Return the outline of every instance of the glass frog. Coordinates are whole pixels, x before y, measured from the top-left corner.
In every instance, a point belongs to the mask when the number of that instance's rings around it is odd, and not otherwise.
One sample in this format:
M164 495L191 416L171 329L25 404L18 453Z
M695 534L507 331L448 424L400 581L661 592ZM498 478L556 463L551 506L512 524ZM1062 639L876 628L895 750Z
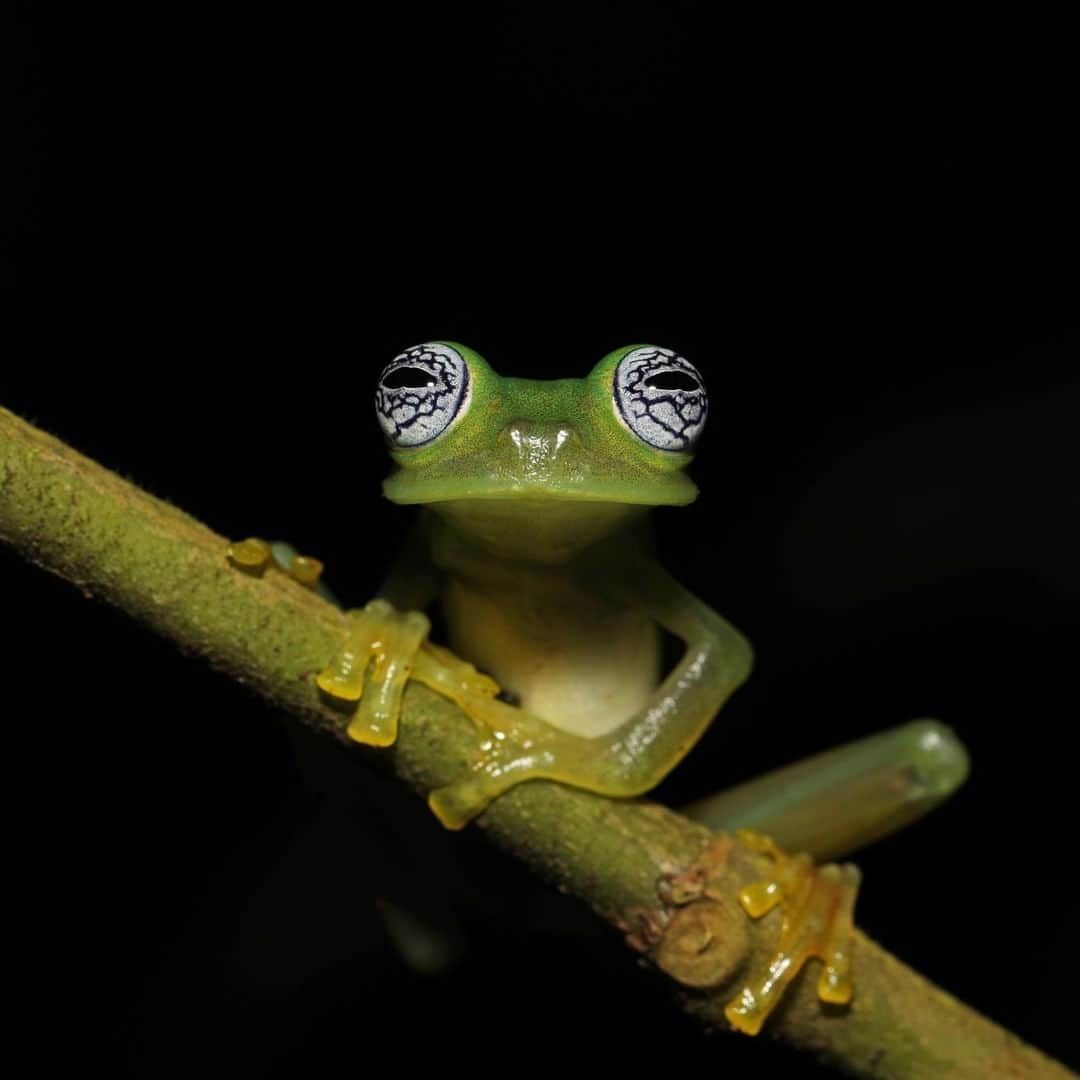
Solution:
M447 828L460 828L513 785L536 779L554 780L613 797L637 796L655 786L688 752L751 669L752 651L742 634L666 572L651 555L649 509L690 504L698 489L685 471L709 415L705 383L695 366L672 350L650 345L626 346L606 355L585 378L542 381L499 377L479 354L455 342L433 342L406 349L384 368L377 384L375 411L397 468L383 486L390 501L424 507L423 519L377 598L351 615L350 640L317 679L323 693L356 708L347 733L361 743L382 747L394 743L404 684L414 678L453 700L480 728L474 764L469 774L430 795L430 807ZM818 992L826 1001L845 1002L851 995L848 946L857 873L852 866L814 869L811 859L849 851L927 810L957 786L967 773L966 755L949 729L925 720L840 748L708 800L694 809L697 817L716 829L753 828L747 838L774 861L775 877L746 891L742 905L755 918L781 902L785 915L780 944L767 974L729 1006L730 1021L753 1033L808 956L826 960ZM429 621L421 611L440 600L453 652L427 641ZM685 650L671 672L662 671L661 630L683 641ZM258 564L270 555L263 544L234 545L233 562ZM293 574L311 585L319 566L301 558L290 565ZM810 852L789 858L781 847Z

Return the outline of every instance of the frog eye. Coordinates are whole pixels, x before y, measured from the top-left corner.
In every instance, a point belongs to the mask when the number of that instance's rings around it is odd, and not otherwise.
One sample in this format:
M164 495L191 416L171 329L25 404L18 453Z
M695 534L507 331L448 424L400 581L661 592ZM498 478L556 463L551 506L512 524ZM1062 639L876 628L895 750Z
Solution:
M679 452L690 450L703 429L708 409L707 397L702 377L693 365L671 350L653 346L644 346L632 350L619 362L614 375L613 400L616 413L633 434L649 445L662 450Z
M451 346L440 343L426 343L405 350L386 366L379 378L375 396L376 416L385 436L398 446L413 447L428 443L439 436L467 411L472 396L468 367L462 355Z

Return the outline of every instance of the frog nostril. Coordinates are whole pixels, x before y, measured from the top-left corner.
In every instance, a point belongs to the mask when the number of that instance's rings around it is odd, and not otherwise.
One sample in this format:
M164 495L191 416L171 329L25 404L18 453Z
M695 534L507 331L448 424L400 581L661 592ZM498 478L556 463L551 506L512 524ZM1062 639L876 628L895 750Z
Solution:
M547 423L532 421L513 421L505 428L505 433L518 456L535 464L545 460L552 461L556 459L562 449L573 436L573 431L568 425L561 423Z
M525 442L534 443L543 443L561 447L572 437L573 432L569 425L564 423L549 423L523 420L511 422L505 430L505 434L517 445Z

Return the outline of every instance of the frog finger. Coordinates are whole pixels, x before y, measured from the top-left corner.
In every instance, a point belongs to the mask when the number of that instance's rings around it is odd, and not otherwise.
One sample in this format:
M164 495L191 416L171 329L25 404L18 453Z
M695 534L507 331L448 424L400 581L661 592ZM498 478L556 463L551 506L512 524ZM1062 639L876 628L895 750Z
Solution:
M372 658L373 644L379 641L379 632L385 621L394 612L392 606L385 600L373 600L362 609L354 609L347 613L350 624L347 640L342 648L331 662L316 678L317 687L331 697L346 702L359 701L363 694L365 673Z
M435 673L438 683L435 689L460 691L465 693L489 697L494 697L500 693L500 686L495 680L477 670L475 666L459 657L449 649L428 641L424 645L424 650L432 656L443 670Z
M229 562L234 568L253 576L261 576L271 562L272 555L270 547L266 542L256 538L249 538L242 541L237 541L229 544L226 552L226 556Z
M274 541L270 546L277 566L298 583L314 591L324 599L338 607L342 606L336 597L321 580L325 565L318 559L300 554L295 547L283 541Z
M374 659L367 693L363 698L356 714L348 726L347 734L356 741L375 746L388 746L395 742L403 692L412 670L413 658L430 629L430 621L420 612L391 613L380 629L380 638L372 644ZM372 603L386 604L385 600Z
M412 675L415 679L456 704L482 731L489 732L513 721L500 710L501 703L495 699L500 689L496 682L480 672L471 664L462 660L449 650L426 641L416 656Z
M823 1001L834 1004L848 1004L853 997L854 987L851 975L851 959L854 940L854 905L862 873L852 864L837 865L831 864L821 869L821 873L832 872L834 880L841 874L839 900L822 953L823 968L818 985L818 996Z

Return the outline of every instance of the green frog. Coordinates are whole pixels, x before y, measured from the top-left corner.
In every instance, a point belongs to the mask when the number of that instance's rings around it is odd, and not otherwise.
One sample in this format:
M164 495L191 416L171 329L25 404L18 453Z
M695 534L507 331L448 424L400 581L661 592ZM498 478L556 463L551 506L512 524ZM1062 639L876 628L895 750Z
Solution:
M477 352L451 341L414 346L397 355L379 375L374 409L396 467L383 486L391 502L422 506L422 520L376 599L351 614L350 639L316 680L325 695L353 709L348 736L373 747L394 743L405 684L413 678L453 700L479 727L474 763L467 775L429 795L430 807L446 828L459 829L515 784L542 778L616 797L632 797L650 790L685 756L750 672L753 652L744 635L661 568L652 554L649 510L693 502L699 491L685 471L706 424L709 406L704 380L693 364L670 348L630 345L609 353L583 378L536 380L500 377ZM924 720L842 747L705 801L694 814L715 829L752 828L751 841L775 861L776 875L741 898L755 917L782 901L791 908L770 971L728 1007L732 1025L754 1033L807 956L826 960L819 992L826 1001L849 1001L851 913L857 878L853 867L814 872L809 856L785 857L780 847L805 850L819 858L852 850L923 812L957 787L968 771L965 751L947 727ZM439 601L452 651L429 642L426 609ZM685 651L670 671L662 670L662 631L682 641ZM262 562L268 551L250 540L233 551L237 564ZM286 558L293 574L310 584L318 572L309 560Z

